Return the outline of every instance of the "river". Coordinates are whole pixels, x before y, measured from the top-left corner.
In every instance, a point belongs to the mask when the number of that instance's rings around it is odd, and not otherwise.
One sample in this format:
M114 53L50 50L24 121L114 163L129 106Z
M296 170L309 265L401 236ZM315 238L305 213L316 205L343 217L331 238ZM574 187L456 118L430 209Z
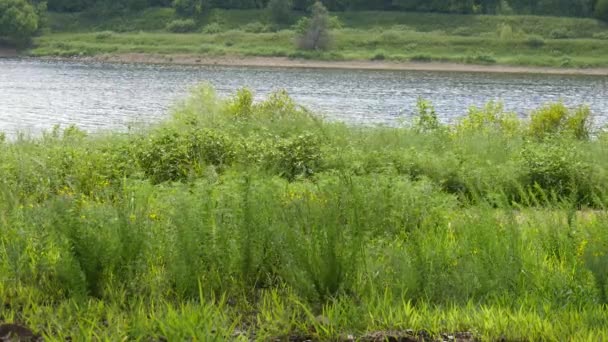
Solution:
M608 78L599 76L577 76L405 71L371 71L237 67L116 64L45 61L33 59L0 59L0 130L11 135L17 132L36 134L57 124L64 126L72 124L91 132L103 130L124 130L132 124L157 122L168 116L172 105L184 97L192 86L208 81L224 96L234 93L236 89L246 86L254 91L258 101L274 90L285 89L297 102L330 119L356 124L395 124L414 115L417 98L421 97L433 103L442 121L449 122L465 114L470 106L482 106L490 100L501 100L507 109L524 116L543 104L560 100L570 106L582 104L590 105L596 125L608 124Z

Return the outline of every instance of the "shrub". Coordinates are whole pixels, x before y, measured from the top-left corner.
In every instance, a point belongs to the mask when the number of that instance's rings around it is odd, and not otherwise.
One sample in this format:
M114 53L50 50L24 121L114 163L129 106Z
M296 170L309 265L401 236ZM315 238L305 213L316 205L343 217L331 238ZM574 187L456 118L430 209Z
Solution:
M608 0L598 0L595 6L595 14L596 18L597 18L604 21L608 21Z
M422 132L427 132L437 130L441 126L434 108L431 103L420 98L419 98L417 102L417 106L418 114L414 122L414 127L417 131Z
M219 23L215 22L207 25L202 29L202 33L209 34L215 34L219 33L223 31L222 28Z
M197 25L195 21L191 19L184 19L182 20L174 20L168 23L166 27L167 31L169 31L175 33L183 33L192 32L196 30Z
M271 28L267 25L265 25L257 21L255 22L249 23L242 27L242 30L246 32L255 33L271 32Z
M599 39L608 40L608 32L597 32L599 33L594 33L592 37L595 39Z
M535 35L530 35L525 41L526 45L527 45L534 48L539 48L545 45L545 41L544 40L541 36Z
M485 54L476 54L473 56L468 56L464 59L466 63L475 64L493 64L497 62L495 58L493 56Z
M13 40L18 44L26 42L31 38L38 29L39 25L39 17L34 7L27 0L0 0L0 37L6 37Z
M114 33L113 31L103 31L96 34L95 37L98 40L103 40L108 39L113 37Z
M192 173L200 170L199 160L193 158L195 154L194 147L196 141L186 134L179 133L176 129L170 128L162 128L150 136L149 140L141 143L138 153L139 162L145 174L150 180L154 184L162 183L168 181L186 181Z
M571 196L579 196L582 189L589 191L583 191L589 196L590 189L586 189L589 177L589 166L582 162L575 149L567 142L561 142L558 140L554 139L549 143L535 144L531 144L524 149L521 154L523 163L522 167L525 172L528 186L537 199L547 201L552 199L552 195L561 198L571 198ZM574 201L581 201L578 198Z
M563 28L556 28L551 31L549 35L551 39L562 39L573 38L574 36L573 32L567 29Z
M330 19L328 11L321 2L317 1L312 7L312 15L306 26L305 32L301 33L297 40L297 44L300 49L311 50L324 50L328 48L331 42L331 39L329 31L330 27Z
M532 113L529 127L529 131L531 135L539 139L543 139L552 135L562 135L581 140L588 139L590 135L591 125L590 117L591 113L588 107L580 107L573 111L568 109L562 102L557 104L547 105Z
M234 98L230 101L226 107L227 113L232 116L239 118L247 118L252 115L253 107L253 93L248 89L244 88L239 90Z
M513 30L510 24L502 23L499 27L498 32L500 39L504 40L508 40L513 39L514 35L513 34Z
M279 175L289 180L294 180L300 177L307 177L311 176L317 172L321 165L322 157L320 139L314 134L306 131L305 133L285 139L279 142L269 161L276 167Z
M187 17L192 16L197 16L201 14L205 8L203 8L203 0L173 0L173 5L178 15Z
M515 113L508 113L504 111L504 107L502 103L489 102L484 108L471 107L467 115L458 121L454 128L455 134L468 135L473 133L494 134L499 132L508 136L512 136L520 130L520 122Z
M267 5L267 9L273 22L279 24L289 24L292 18L291 11L293 4L292 0L270 0Z

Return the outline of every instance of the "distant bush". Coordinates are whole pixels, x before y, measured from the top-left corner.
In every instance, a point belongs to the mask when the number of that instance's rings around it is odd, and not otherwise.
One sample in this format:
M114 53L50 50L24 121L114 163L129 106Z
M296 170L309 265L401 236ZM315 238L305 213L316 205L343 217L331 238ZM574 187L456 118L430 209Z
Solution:
M410 61L419 62L430 62L432 61L432 57L430 55L422 54L418 54L420 55L415 55L410 58Z
M293 6L292 0L270 0L267 5L267 9L273 22L277 24L290 24L292 17L291 10Z
M184 19L182 20L174 20L168 23L166 27L166 30L170 32L177 33L183 33L192 32L196 30L197 25L195 21L191 19Z
M386 53L383 51L379 51L375 53L374 56L372 56L371 60L374 61L381 61L386 59Z
M253 33L259 33L270 32L272 28L268 25L263 24L257 21L249 23L242 27L242 30L246 32Z
M467 56L465 59L465 63L474 64L493 64L497 62L495 58L493 56L486 54L476 54L472 56Z
M608 0L598 0L595 6L595 14L596 18L597 18L604 21L608 21Z
M219 33L223 31L222 28L219 23L213 22L215 23L211 23L203 27L202 32L202 33L209 34L215 34Z
M549 35L551 39L563 39L574 38L574 33L567 29L563 28L556 28L551 31Z
M608 32L597 32L599 33L595 33L591 36L595 39L599 39L608 40Z
M298 48L306 50L324 50L328 48L331 42L331 37L329 32L330 28L330 21L329 12L321 2L317 1L312 7L312 17L306 22L299 23L300 24L304 30L297 39L297 44Z
M527 45L534 48L539 48L545 45L545 41L544 40L541 36L535 35L530 35L525 41L526 45Z
M197 16L201 14L205 8L203 8L203 0L173 0L173 6L175 10L178 15L188 17L193 16Z
M114 34L114 32L112 31L103 31L96 34L95 37L98 40L103 40L111 38Z
M452 34L458 36L466 36L464 37L472 36L475 34L474 30L468 27L458 27L452 31Z
M12 40L17 44L27 43L39 28L39 17L34 6L31 5L29 1L23 0L0 0L0 38L8 38Z
M501 23L503 24L499 25L498 34L501 40L509 40L514 38L513 30L511 25L505 23Z

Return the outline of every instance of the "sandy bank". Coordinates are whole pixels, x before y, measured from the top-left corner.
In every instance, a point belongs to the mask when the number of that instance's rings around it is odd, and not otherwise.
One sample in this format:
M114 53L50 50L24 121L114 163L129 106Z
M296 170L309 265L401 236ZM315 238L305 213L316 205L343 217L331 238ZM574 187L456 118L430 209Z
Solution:
M589 68L585 69L571 68L557 68L493 65L478 65L451 63L443 63L433 62L429 63L415 62L365 61L323 61L292 59L281 57L238 57L232 56L214 57L178 54L172 55L165 55L134 53L128 54L106 54L91 56L64 58L58 57L44 57L48 59L72 60L98 62L164 64L189 65L247 66L252 67L308 68L366 70L407 70L430 71L465 72L508 73L577 75L591 75L608 76L608 68Z

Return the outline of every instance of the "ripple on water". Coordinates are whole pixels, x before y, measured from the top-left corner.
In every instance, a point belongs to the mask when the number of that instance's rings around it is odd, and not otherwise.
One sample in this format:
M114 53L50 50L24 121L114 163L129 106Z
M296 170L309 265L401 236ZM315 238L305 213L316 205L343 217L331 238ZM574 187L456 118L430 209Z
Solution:
M214 85L220 95L228 95L245 85L255 91L258 100L275 90L286 89L295 100L330 119L360 124L395 124L414 115L416 100L421 97L433 102L442 121L450 122L466 113L469 106L482 106L490 100L502 100L506 108L523 116L544 103L563 100L567 105L587 104L591 107L597 124L605 125L608 115L608 82L606 77L589 76L531 75L409 71L374 71L268 68L167 66L56 62L24 59L0 59L0 130L10 134L17 131L38 132L58 124L73 124L90 131L114 129L125 130L130 124L157 122L166 116L172 104L186 95L189 88L205 81Z

